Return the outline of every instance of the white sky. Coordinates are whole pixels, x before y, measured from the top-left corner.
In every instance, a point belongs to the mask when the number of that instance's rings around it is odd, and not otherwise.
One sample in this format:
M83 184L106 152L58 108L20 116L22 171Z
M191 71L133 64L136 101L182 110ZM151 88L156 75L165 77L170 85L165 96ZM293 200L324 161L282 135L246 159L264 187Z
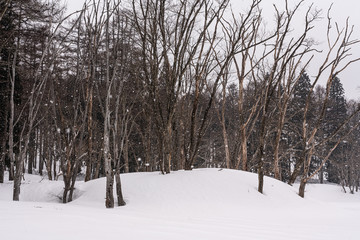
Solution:
M356 0L305 0L302 9L306 9L312 2L319 9L323 9L323 17L326 17L326 13L329 6L333 3L331 14L334 21L338 22L340 26L344 26L346 18L349 16L350 24L354 26L354 31L353 38L360 39L360 15L359 11L360 7L360 2ZM339 75L344 87L346 96L347 98L352 99L360 100L360 61L352 65ZM261 5L264 13L265 21L270 23L273 20L274 12L273 4L279 7L283 6L284 0L263 0ZM324 18L318 22L319 25L314 29L312 35L316 41L321 43L325 42L326 32L326 19ZM231 0L231 3L234 9L241 11L245 11L248 7L251 0ZM80 9L85 1L83 0L63 0L63 2L68 3L68 11L71 12ZM352 48L353 58L360 58L360 43L359 46ZM303 28L302 22L300 21L293 26L295 30L298 28ZM299 1L288 0L290 4L294 4ZM313 62L312 68L315 69L316 62ZM319 48L325 48L325 46L320 45ZM309 74L311 77L311 67L309 70Z
M353 39L360 39L360 15L359 11L360 7L360 2L355 0L305 0L301 8L303 11L299 12L299 16L303 16L308 7L313 3L317 9L322 9L323 11L322 15L323 19L319 20L312 31L311 35L318 43L326 43L326 33L327 21L326 17L327 11L332 3L331 16L333 20L339 24L339 27L344 27L347 18L349 17L349 21L350 25L354 25ZM355 63L342 72L339 76L345 90L345 94L348 99L360 100L360 61ZM274 18L274 10L273 3L280 9L284 4L284 0L263 0L261 4L266 22L271 22ZM231 3L235 9L246 10L251 0L231 0ZM308 70L310 76L317 70L320 62L316 57ZM360 44L352 48L352 58L360 58ZM303 22L301 18L300 21L295 22L293 26L292 26L296 32L298 28L300 32L303 28ZM317 48L326 51L326 44L320 44ZM300 1L289 0L289 5L293 6Z

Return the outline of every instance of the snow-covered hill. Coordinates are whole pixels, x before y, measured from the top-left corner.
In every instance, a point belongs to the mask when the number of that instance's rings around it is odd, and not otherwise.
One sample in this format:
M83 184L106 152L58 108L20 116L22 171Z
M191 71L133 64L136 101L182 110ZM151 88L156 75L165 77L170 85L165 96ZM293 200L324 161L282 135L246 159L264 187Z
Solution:
M326 240L337 239L360 240L360 194L344 194L340 186L332 185L308 185L305 199L298 197L296 188L270 178L265 178L264 195L257 192L257 175L246 172L223 169L200 169L189 172L179 171L164 176L158 173L135 173L122 175L123 192L127 205L113 209L105 209L104 203L105 189L105 179L99 179L85 183L81 182L76 183L75 200L70 204L60 204L63 185L61 181L49 181L38 176L26 175L23 183L19 202L12 202L12 184L8 182L0 185L0 239L16 240L21 239L87 239L152 239L161 240L184 239L188 240L235 239L322 239Z

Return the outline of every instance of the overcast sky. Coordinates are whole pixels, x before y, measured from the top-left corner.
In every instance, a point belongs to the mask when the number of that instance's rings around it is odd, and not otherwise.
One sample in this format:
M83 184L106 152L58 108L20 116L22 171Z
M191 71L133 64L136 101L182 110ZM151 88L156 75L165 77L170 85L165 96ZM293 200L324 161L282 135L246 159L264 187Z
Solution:
M326 13L329 6L333 3L331 14L334 21L338 22L340 26L344 26L347 17L349 17L350 24L354 25L354 31L353 38L360 39L360 1L356 0L305 0L302 9L306 9L312 2L319 9L323 9L323 17L326 17ZM353 99L360 100L360 61L352 65L339 75L344 87L346 96L349 99ZM270 23L273 20L274 12L273 4L279 7L283 6L284 0L263 0L262 5L265 21ZM311 36L318 42L322 43L325 42L326 32L326 19L322 19L318 23ZM234 9L241 11L241 10L245 11L248 7L251 0L231 0L231 3ZM69 12L77 10L81 8L84 0L64 0L68 5ZM352 51L354 59L360 57L360 43L358 47L353 47ZM294 24L293 28L296 30L298 28L303 29L303 21L299 21ZM316 62L314 62L309 70L309 75L312 75L311 70L315 71ZM299 1L289 0L289 4L294 4ZM325 45L320 45L319 48L325 48Z

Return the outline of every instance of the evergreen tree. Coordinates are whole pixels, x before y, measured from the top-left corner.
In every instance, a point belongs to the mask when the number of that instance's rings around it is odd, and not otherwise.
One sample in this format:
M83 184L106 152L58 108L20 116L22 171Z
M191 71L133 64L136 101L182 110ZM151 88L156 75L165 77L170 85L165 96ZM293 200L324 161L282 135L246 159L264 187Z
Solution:
M310 79L306 72L302 73L294 87L294 90L290 105L288 112L288 122L285 127L287 130L287 134L286 138L287 140L288 148L292 150L289 157L291 161L285 161L282 165L283 172L282 174L283 178L291 183L295 181L296 176L300 173L302 165L300 153L300 149L302 149L303 140L301 135L303 119L304 115L304 111L307 99L311 88L311 84ZM312 112L307 115L309 121L313 117ZM295 165L294 170L292 174L290 172L291 165Z
M325 137L329 137L333 133L334 133L339 126L344 122L347 117L347 106L345 97L345 93L341 82L338 77L334 76L330 90L328 106L326 110L325 120L324 127ZM337 165L345 161L344 156L345 156L344 152L347 147L345 143L341 143L335 150L332 154L330 159L331 160L327 162L326 166L327 180L330 182L339 183L338 170ZM334 145L334 141L330 140L327 145L325 149L330 149Z

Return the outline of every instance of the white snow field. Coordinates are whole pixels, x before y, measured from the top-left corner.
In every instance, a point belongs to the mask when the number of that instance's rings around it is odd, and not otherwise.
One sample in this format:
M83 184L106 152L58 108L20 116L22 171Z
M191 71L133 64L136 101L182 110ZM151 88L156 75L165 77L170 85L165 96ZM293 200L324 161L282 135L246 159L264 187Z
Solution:
M75 201L67 204L60 203L59 197L62 193L63 181L49 181L38 176L26 175L23 183L19 202L12 202L12 183L8 182L0 184L0 239L9 240L31 239L62 240L96 240L110 239L133 240L147 239L162 240L212 240L243 239L252 240L256 239L293 240L321 239L328 240L360 240L360 194L345 194L340 186L332 185L307 184L305 200L297 196L297 189L271 178L265 178L264 195L257 192L257 175L243 171L212 169L199 169L191 171L179 171L164 176L157 172L122 174L123 192L127 205L106 210L104 203L105 183L104 178L85 183L80 181L76 183Z

